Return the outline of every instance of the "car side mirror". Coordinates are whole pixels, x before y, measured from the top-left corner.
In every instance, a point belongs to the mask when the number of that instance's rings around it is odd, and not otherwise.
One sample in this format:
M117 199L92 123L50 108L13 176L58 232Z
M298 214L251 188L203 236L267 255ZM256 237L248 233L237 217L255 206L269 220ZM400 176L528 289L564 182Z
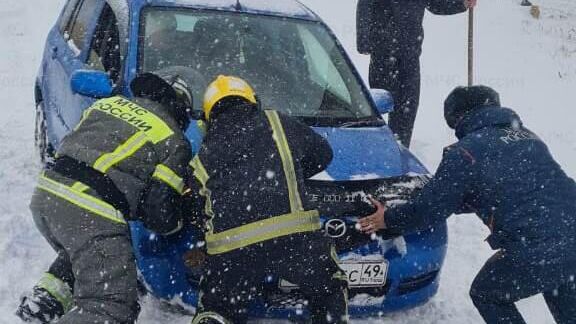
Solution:
M72 91L77 94L93 98L103 98L111 96L113 89L112 83L109 76L106 72L91 70L78 70L73 72L70 83Z
M380 89L371 89L370 92L373 100L379 113L382 115L384 115L394 111L394 100L390 92L386 90Z

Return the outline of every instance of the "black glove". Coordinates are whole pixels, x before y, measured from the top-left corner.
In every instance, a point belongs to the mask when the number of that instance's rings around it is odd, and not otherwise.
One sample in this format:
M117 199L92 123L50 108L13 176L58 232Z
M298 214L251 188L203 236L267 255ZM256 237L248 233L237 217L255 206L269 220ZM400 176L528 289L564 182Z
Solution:
M366 198L360 195L358 195L354 198L355 216L362 218L371 215L377 211L377 208Z
M186 205L182 196L169 186L163 182L153 179L144 194L140 202L138 215L137 216L138 220L142 221L146 228L161 235L170 235L175 233L182 229Z

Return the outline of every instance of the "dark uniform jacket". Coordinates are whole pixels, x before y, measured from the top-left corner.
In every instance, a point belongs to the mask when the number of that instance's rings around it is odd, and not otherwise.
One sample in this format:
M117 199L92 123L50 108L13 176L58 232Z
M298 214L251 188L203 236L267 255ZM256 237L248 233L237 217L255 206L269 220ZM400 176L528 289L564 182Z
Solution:
M141 219L151 229L164 233L174 230L180 220L174 215L170 215L172 201L166 198L181 195L184 190L184 180L192 154L190 146L175 117L170 114L170 110L153 101L141 98L130 100L120 97L115 97L99 100L86 110L80 124L64 138L58 150L55 166L47 168L47 174L56 180L67 185L71 185L78 180L91 188L86 189L86 193L101 199L119 209L126 220ZM107 197L111 185L120 192L126 206L113 195ZM142 208L142 203L148 203L148 208ZM97 180L112 181L106 184Z
M511 109L496 107L487 107L469 114L458 125L456 133L460 141L446 149L441 163L434 178L412 199L405 205L388 210L384 216L389 229L404 232L422 229L444 220L453 213L475 212L492 231L488 241L493 249L524 250L544 258L576 259L576 184L554 160L547 147L537 136L523 126L518 116Z
M296 212L290 202L294 197L290 197L288 183L292 181L297 187L298 199L302 201L303 212L315 209L304 198L304 180L324 170L332 159L332 151L327 141L307 126L292 118L278 114L281 125L284 130L288 145L287 149L292 156L295 179L288 179L269 120L265 112L247 106L229 108L226 112L216 115L211 121L201 149L196 160L201 162L208 176L205 193L210 191L207 214L211 219L209 231L215 234L254 222ZM198 178L198 166L196 165L195 174Z
M434 14L445 15L455 14L467 11L463 0L359 0L357 10L357 40L358 52L366 54L392 54L397 53L404 56L420 57L424 35L422 23L426 8Z

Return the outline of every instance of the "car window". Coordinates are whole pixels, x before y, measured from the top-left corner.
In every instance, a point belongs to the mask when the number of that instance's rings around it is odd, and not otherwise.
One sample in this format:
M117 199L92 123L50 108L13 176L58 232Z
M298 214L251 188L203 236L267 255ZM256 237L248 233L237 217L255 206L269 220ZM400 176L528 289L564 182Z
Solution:
M307 57L311 64L308 65L309 73L311 79L314 83L322 88L330 90L335 96L349 104L352 104L352 99L344 81L336 66L334 64L334 60L332 60L328 51L332 51L335 49L325 49L314 35L307 28L299 28L299 32L305 48Z
M117 82L120 74L122 58L120 50L118 22L113 11L108 4L105 4L104 8L98 21L91 45L87 63L91 68L107 72L110 74L112 81Z
M378 118L364 92L361 84L333 37L322 24L295 19L246 14L205 11L189 9L169 10L151 7L144 11L139 51L139 72L150 72L175 66L192 67L199 76L194 89L195 109L202 109L201 99L208 83L220 74L235 75L245 79L253 86L265 108L275 109L317 125L326 124L326 120L342 122Z
M68 29L71 24L71 19L73 15L76 10L79 0L71 0L69 1L68 1L63 11L59 24L59 29L62 35L65 35L68 40L69 34L69 29Z
M89 25L95 13L99 7L99 0L83 0L81 4L77 8L73 21L70 27L69 38L69 44L74 51L78 54L83 50L86 45L88 34L87 36Z

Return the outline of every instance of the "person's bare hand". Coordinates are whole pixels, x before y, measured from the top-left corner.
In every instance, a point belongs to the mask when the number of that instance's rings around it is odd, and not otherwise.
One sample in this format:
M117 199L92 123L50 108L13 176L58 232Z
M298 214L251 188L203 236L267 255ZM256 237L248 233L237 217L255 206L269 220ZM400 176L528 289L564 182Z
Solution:
M370 197L369 199L372 203L377 209L374 213L366 217L359 219L358 223L360 231L366 234L370 234L370 235L375 233L379 230L386 228L384 215L386 210L386 208L384 204Z
M474 8L477 4L477 0L464 0L464 1L466 8Z

